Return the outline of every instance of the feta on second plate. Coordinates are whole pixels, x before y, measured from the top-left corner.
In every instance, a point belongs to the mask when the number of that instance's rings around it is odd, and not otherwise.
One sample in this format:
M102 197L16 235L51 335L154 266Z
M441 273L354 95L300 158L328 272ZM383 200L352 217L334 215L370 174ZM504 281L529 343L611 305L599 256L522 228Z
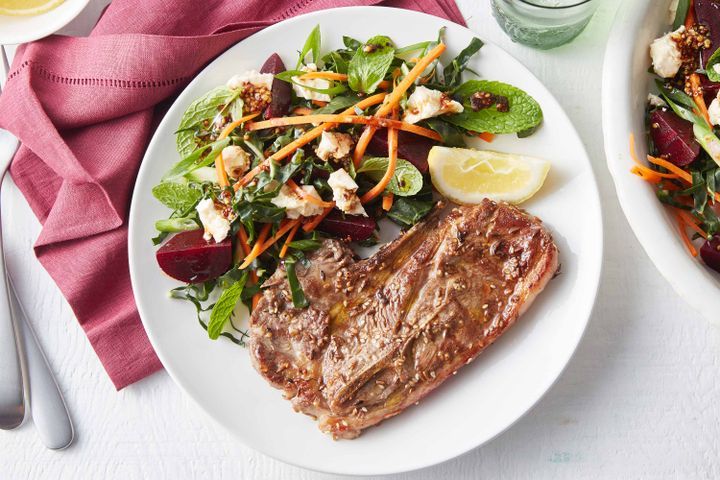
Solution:
M648 102L651 106L656 107L662 107L667 106L667 103L660 97L654 94L650 93L649 92L647 99Z
M310 100L315 100L328 102L332 99L328 94L317 92L304 87L310 87L316 89L326 89L330 88L330 81L323 79L310 79L300 80L298 76L292 77L292 87L298 97ZM309 63L300 69L306 72L317 72L318 70L317 66L313 63Z
M338 209L348 214L367 216L366 212L357 195L358 186L351 176L343 169L339 169L330 174L328 180L328 184L331 188L333 192L333 199Z
M320 142L316 150L316 155L322 160L327 161L332 158L335 159L343 159L349 155L354 145L353 139L349 134L343 133L323 131L322 133Z
M405 110L403 120L408 123L414 124L421 120L441 115L447 113L461 113L464 109L462 105L445 94L437 90L433 90L423 86L417 86L408 99Z
M204 238L209 241L212 237L218 243L224 240L228 235L230 228L230 223L227 218L223 215L221 211L216 208L213 200L209 198L200 201L196 207L197 212L205 231Z
M238 146L232 145L224 148L221 153L225 169L228 175L233 178L237 178L244 174L248 170L251 163L250 156L245 150Z
M254 85L266 87L269 91L272 87L273 75L268 73L260 73L254 70L250 70L240 74L235 75L227 81L226 86L231 89L238 89L246 82Z
M717 98L713 99L708 108L708 113L710 121L714 126L720 125L720 97L715 97Z
M318 215L323 212L323 207L315 204L300 197L287 185L283 185L280 191L276 197L271 199L271 203L280 208L285 208L287 217L291 219L296 219L301 216L308 217ZM313 186L305 185L300 187L307 194L317 198L321 199L316 190Z
M674 77L682 66L682 54L675 39L684 32L685 26L680 26L676 31L668 33L654 40L650 46L650 54L655 73L664 78L670 78Z

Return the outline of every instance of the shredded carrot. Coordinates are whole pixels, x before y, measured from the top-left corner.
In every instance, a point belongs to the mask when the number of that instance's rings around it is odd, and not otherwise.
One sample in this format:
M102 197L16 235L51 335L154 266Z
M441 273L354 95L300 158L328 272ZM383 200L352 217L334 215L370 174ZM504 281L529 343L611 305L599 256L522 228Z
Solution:
M693 257L696 257L698 253L687 234L685 221L683 219L680 215L676 215L677 223L680 233L682 240L689 252Z
M301 224L297 222L290 231L280 251L279 255L280 259L285 257L289 248L289 245L292 241L295 235Z
M247 125L247 130L251 131L284 126L314 123L337 123L360 124L371 125L378 128L391 127L401 130L406 131L438 141L442 140L441 135L432 130L402 121L391 119L384 119L371 116L365 116L338 114L310 114L312 115L281 117L258 122L254 122Z
M688 7L688 11L685 20L684 24L686 28L690 28L695 23L694 4L694 0L690 0Z
M698 225L698 221L691 215L686 211L681 209L677 209L677 213L686 225L699 234L702 238L707 239L708 237L707 233Z
M692 184L692 179L691 175L687 172L676 166L670 162L661 158L654 157L648 154L647 157L648 161L657 165L661 166L665 168L676 175L681 179L690 184Z
M252 309L255 310L262 296L263 295L259 292L252 296Z
M241 187L246 185L258 174L267 168L272 160L279 160L287 157L297 150L321 135L323 131L333 128L336 125L331 123L319 125L279 150L259 164L233 185L236 191ZM348 115L354 113L355 108L364 109L382 102L387 95L384 93L379 93L366 98L344 111L341 115Z
M261 242L259 237L250 254L246 257L244 261L238 268L241 270L248 266L259 256L282 237L286 233L296 225L299 225L301 220L299 218L282 222L277 232L269 239L266 242L265 239ZM263 232L267 228L268 232L271 225L269 223L264 226Z
M248 241L248 237L243 226L241 225L238 230L237 235L237 239L236 248L234 254L234 263L238 263L241 259L248 255L250 251L250 247Z
M319 78L331 80L343 81L347 81L348 77L347 74L325 71L320 71L316 72L308 72L300 76L298 80L314 79ZM390 86L390 82L386 81L381 81L378 86L382 89L387 90Z
M495 134L488 132L482 132L475 135L479 138L488 143L494 142L493 141L495 137Z
M392 208L394 197L394 195L390 192L383 196L382 203L382 208L384 211L388 211Z
M332 208L326 208L322 213L313 217L303 224L303 231L307 233L313 231L332 210Z
M323 107L327 105L328 103L329 102L318 100L312 100L312 104L319 107Z
M650 169L644 168L640 166L636 165L631 168L631 173L636 175L642 179L652 184L659 184L662 180L662 178L655 174L655 172Z
M388 128L388 167L382 179L371 189L361 197L361 203L367 203L382 193L390 182L395 172L397 161L397 154L398 132L396 128ZM393 117L397 117L397 110L393 110Z
M222 156L222 152L216 156L215 165L218 183L221 187L226 187L230 185ZM255 113L243 117L236 121L232 122L223 128L223 129L218 137L218 141L228 137L233 130L242 124L258 116L260 113Z
M379 118L385 117L390 114L399 103L406 92L413 85L415 81L424 71L427 67L445 51L446 47L443 43L439 43L438 45L428 52L425 56L418 60L416 64L388 95L384 102L376 112L375 116ZM360 164L363 156L370 141L377 130L373 125L368 125L363 132L357 143L353 156L353 163L357 168Z
M286 183L298 196L307 201L316 205L320 206L324 208L330 207L331 208L335 206L334 202L327 202L322 200L322 199L309 194L299 186L290 178Z
M294 109L292 113L296 115L308 115L312 114L314 110L308 107L305 107L299 106Z
M710 128L713 127L709 117L709 113L704 100L702 87L701 87L699 75L696 73L694 73L689 76L688 82L689 81L692 97L697 107L698 112L705 120Z
M248 266L254 259L262 253L261 249L270 231L272 224L266 223L262 228L251 250L245 257L244 261L238 268L242 270Z

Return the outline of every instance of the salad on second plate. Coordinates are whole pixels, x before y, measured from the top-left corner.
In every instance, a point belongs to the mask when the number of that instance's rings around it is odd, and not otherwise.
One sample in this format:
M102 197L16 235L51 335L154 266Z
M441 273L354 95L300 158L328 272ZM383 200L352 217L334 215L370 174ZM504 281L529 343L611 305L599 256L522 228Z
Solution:
M309 305L295 273L295 264L306 261L306 253L318 248L323 237L333 237L366 245L377 242L378 220L387 218L406 229L421 220L433 207L433 186L456 202L477 203L482 197L519 202L531 196L541 186L548 169L547 161L461 148L471 136L491 143L495 134L531 135L542 121L542 109L532 97L516 87L496 81L463 78L469 61L484 45L476 37L457 56L444 63L439 60L445 49L442 30L437 39L406 46L396 45L390 37L379 35L363 41L343 36L343 48L322 54L319 25L310 33L292 70L275 53L258 69L239 73L191 103L177 129L177 148L180 158L153 190L154 196L172 211L168 218L156 221L159 265L166 274L187 284L172 290L172 296L192 301L198 311L198 319L213 340L222 335L242 344L246 332L232 323L232 313L241 301L253 310L264 281L284 262L294 306L301 309ZM207 321L200 313L210 311Z

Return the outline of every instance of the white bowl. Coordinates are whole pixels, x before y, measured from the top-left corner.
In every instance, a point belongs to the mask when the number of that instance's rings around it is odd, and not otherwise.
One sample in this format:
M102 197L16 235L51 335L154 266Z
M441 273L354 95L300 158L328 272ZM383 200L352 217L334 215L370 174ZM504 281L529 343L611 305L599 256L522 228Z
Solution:
M671 29L668 8L672 0L623 1L617 14L605 54L602 89L603 126L607 163L613 178L621 206L637 238L652 261L681 297L714 324L720 319L720 293L718 289L720 276L703 264L701 260L689 256L682 242L673 217L657 198L652 186L630 173L633 162L630 156L629 141L630 134L634 133L638 158L643 159L647 153L645 138L644 111L647 95L652 87L652 75L646 72L650 64L649 45L652 40Z
M0 45L10 45L30 42L47 36L61 29L76 17L88 4L90 0L65 0L62 4L43 14L31 16L12 16L0 15Z

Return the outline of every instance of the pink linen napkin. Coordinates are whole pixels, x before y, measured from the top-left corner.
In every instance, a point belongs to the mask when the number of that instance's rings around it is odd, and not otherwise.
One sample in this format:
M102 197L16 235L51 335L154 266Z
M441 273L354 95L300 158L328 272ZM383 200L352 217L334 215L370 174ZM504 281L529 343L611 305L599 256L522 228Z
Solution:
M127 218L132 190L141 159L153 131L168 104L202 67L230 46L265 27L296 15L333 7L377 4L423 11L465 25L454 0L209 0L201 3L194 0L114 0L88 38L54 36L22 46L17 53L5 91L0 96L0 126L14 133L23 143L11 166L11 175L44 227L35 245L35 254L63 292L117 390L123 388L161 368L139 319L130 284L127 255Z

